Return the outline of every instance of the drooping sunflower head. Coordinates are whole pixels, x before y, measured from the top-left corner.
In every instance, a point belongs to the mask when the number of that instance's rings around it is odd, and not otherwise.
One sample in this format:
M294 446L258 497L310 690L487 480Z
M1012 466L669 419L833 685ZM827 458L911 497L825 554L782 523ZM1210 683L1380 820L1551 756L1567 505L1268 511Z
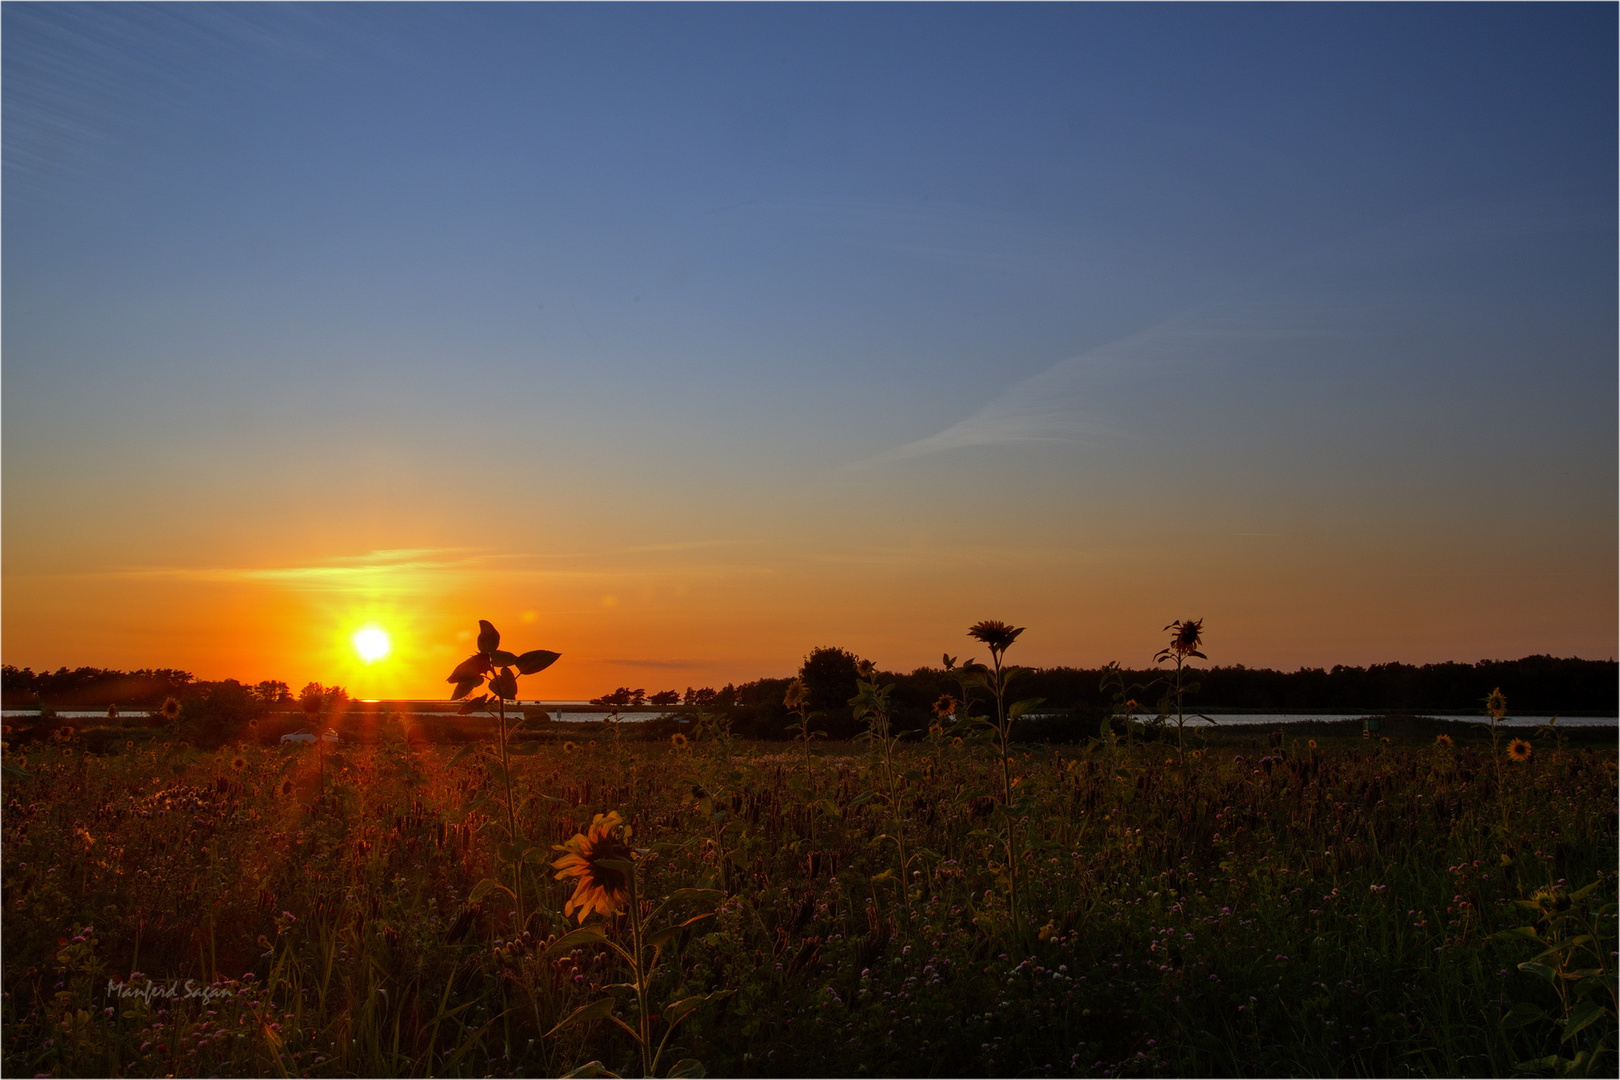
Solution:
M807 700L807 688L802 678L795 678L788 684L783 701L784 707L791 710L799 708Z
M934 704L933 709L935 717L941 720L947 719L956 711L957 703L953 697L947 694L939 697Z
M1454 740L1450 735L1444 734L1438 734L1435 741L1435 746L1441 748L1448 748L1454 746Z
M975 624L967 630L968 635L989 646L994 656L998 658L1010 647L1025 628L1016 628L1005 622L997 620L985 620Z
M1495 688L1486 699L1486 712L1495 720L1499 720L1506 714L1506 700L1500 688Z
M1170 644L1167 651L1175 656L1184 657L1196 655L1201 657L1199 650L1202 643L1202 619L1194 620L1177 620L1163 629L1171 632Z
M685 750L688 746L688 741L685 735L680 732L676 732L671 735L671 744L674 749L679 750Z
M588 830L553 848L565 853L552 863L556 880L579 879L575 891L563 908L565 917L576 912L580 924L594 911L609 917L623 909L629 898L629 876L619 867L604 865L604 862L631 862L637 857L627 841L628 827L617 810L605 814L596 814Z
M161 707L160 713L165 720L171 721L177 718L180 712L180 704L177 699L171 696L166 699Z
M857 673L859 677L864 680L871 681L875 675L875 666L872 661L862 659L857 665Z
M1510 759L1516 762L1525 762L1530 760L1533 754L1533 748L1531 743L1522 739L1513 739L1507 747L1507 754Z

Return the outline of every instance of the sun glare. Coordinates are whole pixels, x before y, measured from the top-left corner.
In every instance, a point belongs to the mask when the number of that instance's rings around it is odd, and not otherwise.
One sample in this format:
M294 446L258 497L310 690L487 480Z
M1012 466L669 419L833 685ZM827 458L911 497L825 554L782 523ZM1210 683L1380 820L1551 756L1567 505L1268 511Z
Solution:
M368 664L386 657L391 651L391 644L387 632L378 626L371 625L362 628L353 635L352 642L356 653Z

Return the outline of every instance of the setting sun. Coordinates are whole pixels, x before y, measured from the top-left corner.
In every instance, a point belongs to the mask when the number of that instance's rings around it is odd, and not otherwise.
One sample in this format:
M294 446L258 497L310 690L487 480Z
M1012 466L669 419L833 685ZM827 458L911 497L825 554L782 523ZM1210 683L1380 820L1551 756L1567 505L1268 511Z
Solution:
M386 657L391 652L391 645L388 633L380 627L372 625L361 628L355 633L352 640L355 651L365 662L370 663Z

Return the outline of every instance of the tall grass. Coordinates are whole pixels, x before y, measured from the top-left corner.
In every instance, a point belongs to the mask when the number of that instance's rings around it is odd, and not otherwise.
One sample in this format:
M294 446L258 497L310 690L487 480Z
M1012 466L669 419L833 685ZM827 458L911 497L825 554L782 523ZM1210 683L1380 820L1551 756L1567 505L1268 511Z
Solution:
M1575 749L1497 768L1486 731L1456 748L1323 737L1320 748L1231 731L1212 734L1190 769L1166 742L1122 740L1086 748L895 746L887 759L834 743L815 747L815 771L803 768L804 747L726 742L724 753L680 752L655 742L566 753L553 744L509 759L518 827L532 844L561 843L601 812L620 811L652 854L637 866L647 897L690 886L724 889L717 914L669 939L650 1008L734 989L683 1021L666 1059L701 1059L711 1075L1503 1075L1561 1048L1553 1019L1504 1027L1501 1019L1524 1002L1556 1018L1561 1002L1547 982L1518 969L1537 949L1502 932L1527 920L1513 901L1601 880L1599 899L1615 901L1616 793L1613 749ZM611 994L623 975L601 943L545 951L571 929L560 910L571 889L539 861L521 864L527 919L498 891L468 903L477 883L500 872L506 808L486 798L506 779L473 758L452 767L450 750L386 739L330 757L323 789L313 748L233 748L211 755L160 741L98 755L70 741L34 745L4 782L3 1067L9 1075L558 1075L594 1059L617 1073L640 1068L637 1041L609 1022L556 1026L577 1009ZM1018 775L1019 902L1031 933L1018 938L995 869L1007 860L996 789L1009 757ZM880 836L902 812L916 891L890 886L896 852ZM1561 1045L1592 1049L1614 1027L1612 1014ZM1613 907L1598 925L1612 978Z

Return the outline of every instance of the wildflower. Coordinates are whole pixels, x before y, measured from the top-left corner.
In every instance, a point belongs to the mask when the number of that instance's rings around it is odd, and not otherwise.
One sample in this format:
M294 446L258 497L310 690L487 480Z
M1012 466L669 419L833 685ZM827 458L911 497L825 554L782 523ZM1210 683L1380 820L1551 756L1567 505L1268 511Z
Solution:
M180 704L176 698L169 696L164 702L160 711L162 716L165 720L172 721L177 718L180 712Z
M230 766L233 771L239 772L244 770L247 764L246 760L242 755L238 754L231 761Z
M1310 739L1308 742L1308 747L1313 750L1318 749L1318 744L1316 740Z
M1202 749L1196 749L1189 752L1189 756L1195 760L1200 760L1204 755Z
M955 749L959 749L963 747L964 743L962 737L954 737L952 740L952 747Z
M688 746L688 741L685 735L680 732L676 732L671 735L671 744L674 749L679 750L685 750Z
M1500 689L1496 687L1486 699L1486 712L1495 720L1499 720L1506 714L1506 700Z
M1524 762L1531 759L1533 751L1531 742L1521 739L1514 739L1509 744L1507 750L1508 757L1515 762Z
M1435 746L1441 748L1448 748L1454 746L1454 741L1451 736L1444 734L1438 734L1435 741Z
M873 680L875 673L875 666L871 660L861 660L857 667L857 673L861 679L869 681Z
M788 685L783 701L784 707L791 710L799 708L807 700L807 688L802 678L795 678Z
M995 620L986 620L975 624L967 631L968 635L989 646L994 657L998 659L1010 647L1025 628L1014 628L1010 624Z
M571 741L565 741L563 745L563 751L567 754L572 754L578 752L579 748L578 745Z
M943 720L953 715L956 710L957 704L954 698L947 694L939 697L934 704L933 709L936 718Z
M551 864L558 871L554 879L579 878L579 883L573 895L564 905L565 918L578 909L578 921L582 924L594 909L609 917L622 909L629 896L629 881L624 871L603 865L604 860L629 862L636 855L618 833L626 825L617 810L605 814L596 814L587 832L575 835L564 844L552 846L565 854Z

